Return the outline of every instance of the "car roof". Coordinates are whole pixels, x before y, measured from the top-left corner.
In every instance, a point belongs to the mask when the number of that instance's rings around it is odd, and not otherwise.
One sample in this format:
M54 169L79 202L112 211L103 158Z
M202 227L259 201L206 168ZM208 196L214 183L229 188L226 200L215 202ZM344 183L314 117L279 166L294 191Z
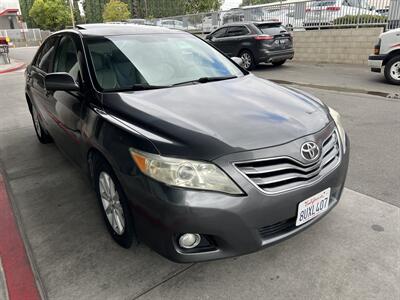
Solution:
M97 36L120 35L150 34L161 34L182 33L186 33L183 31L170 29L163 27L154 26L137 24L128 23L114 24L100 23L98 24L84 24L76 26L75 30L80 32L83 35Z
M225 24L222 26L221 27L235 26L246 25L255 25L257 26L265 24L273 24L280 25L283 23L277 20L268 20L266 21L262 21L244 22L234 22Z

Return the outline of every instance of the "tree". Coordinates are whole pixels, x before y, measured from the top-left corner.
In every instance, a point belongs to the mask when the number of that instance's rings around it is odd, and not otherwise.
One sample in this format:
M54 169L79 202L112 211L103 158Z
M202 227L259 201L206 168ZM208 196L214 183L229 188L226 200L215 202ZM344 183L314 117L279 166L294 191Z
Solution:
M243 0L241 5L239 6L246 6L255 5L271 3L276 2L280 2L280 0Z
M222 4L222 0L201 0L203 1L195 0L187 0L186 3L186 8L185 13L188 14L192 14L204 12L216 11L220 8Z
M83 4L83 8L85 13L86 22L89 23L99 23L103 22L103 18L102 14L104 9L105 4L105 0L84 0Z
M175 16L187 14L193 14L203 12L217 11L221 7L223 0L134 0L137 4L138 10L138 14L142 17L147 17L151 16L156 18L163 17Z
M68 25L71 25L71 19L70 10L68 4L63 0L35 0L29 12L29 15L33 20L41 29L54 30L59 30L64 28Z
M128 19L130 17L130 13L127 4L118 0L109 0L111 1L107 3L104 8L103 15L103 19L105 22L120 21Z
M34 0L20 0L19 2L20 4L21 12L23 19L23 21L27 23L28 28L36 27L35 26L35 24L31 17L29 16L29 12L33 4Z

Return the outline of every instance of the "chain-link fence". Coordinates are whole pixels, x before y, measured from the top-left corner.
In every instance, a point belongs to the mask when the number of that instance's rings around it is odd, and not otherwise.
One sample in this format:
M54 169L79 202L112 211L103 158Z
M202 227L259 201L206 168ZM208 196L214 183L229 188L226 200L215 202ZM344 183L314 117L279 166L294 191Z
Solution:
M35 46L40 45L43 40L51 34L51 32L47 30L33 29L9 29L5 30L0 30L0 36L9 37L10 39L10 44L13 46Z
M235 22L258 21L277 20L290 29L296 30L309 29L338 28L353 28L379 26L385 27L387 29L400 28L400 0L316 0L310 1L288 0L276 3L238 8L227 11L170 17L148 20L147 22L158 26L207 33L212 31L222 25Z

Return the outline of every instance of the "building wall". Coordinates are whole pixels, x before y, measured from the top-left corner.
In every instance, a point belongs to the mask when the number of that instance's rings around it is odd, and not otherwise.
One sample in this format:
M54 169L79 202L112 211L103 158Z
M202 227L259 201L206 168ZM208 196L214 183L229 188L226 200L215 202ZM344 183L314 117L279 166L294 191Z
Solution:
M18 9L20 12L20 9L19 0L0 0L0 11L6 9L12 8L13 9Z
M12 29L9 19L9 15L3 15L5 16L0 16L0 29ZM19 27L18 23L17 18L15 15L11 15L11 19L14 26L14 29L18 29Z
M355 64L367 64L368 56L372 53L374 44L375 44L379 35L384 30L381 28L355 28L353 29L340 29L318 30L299 32L294 32L295 61L303 62L332 63Z

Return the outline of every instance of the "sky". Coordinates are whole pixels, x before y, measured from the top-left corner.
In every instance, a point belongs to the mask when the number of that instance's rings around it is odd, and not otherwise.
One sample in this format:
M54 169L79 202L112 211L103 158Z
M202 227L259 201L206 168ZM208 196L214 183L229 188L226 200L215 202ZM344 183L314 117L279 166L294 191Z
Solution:
M238 7L241 4L242 0L225 0L222 6L222 10L228 10L232 8Z

